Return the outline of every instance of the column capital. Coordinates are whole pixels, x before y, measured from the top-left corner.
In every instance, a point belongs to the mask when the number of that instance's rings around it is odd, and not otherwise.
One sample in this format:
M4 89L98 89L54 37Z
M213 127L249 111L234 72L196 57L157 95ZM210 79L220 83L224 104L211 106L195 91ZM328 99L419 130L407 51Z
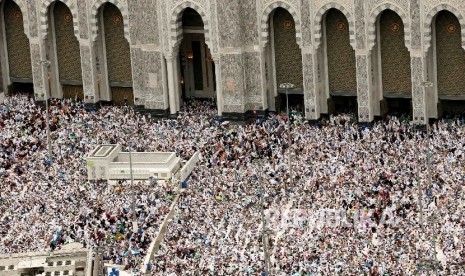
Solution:
M213 60L215 63L219 62L220 56L220 54L216 53L212 53L211 56Z
M177 58L178 54L175 52L171 52L173 53L164 53L164 56L167 61L172 61Z
M358 56L364 56L368 55L370 51L366 49L356 49L355 51L355 55Z

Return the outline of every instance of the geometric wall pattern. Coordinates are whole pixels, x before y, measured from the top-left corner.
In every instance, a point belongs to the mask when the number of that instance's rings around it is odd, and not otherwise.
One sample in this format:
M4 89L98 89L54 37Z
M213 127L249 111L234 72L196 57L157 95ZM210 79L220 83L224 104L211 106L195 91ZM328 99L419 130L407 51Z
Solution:
M273 36L275 56L276 74L276 81L278 85L282 83L293 83L296 88L303 88L302 61L302 57L301 50L296 41L296 35L295 24L292 16L289 12L282 8L275 8L273 15L273 24L274 36Z
M70 10L66 5L59 1L57 1L53 6L53 12L55 35L56 47L58 63L58 68L60 81L73 81L82 82L82 74L79 42L74 34L73 21L73 17Z
M130 53L130 46L124 35L123 18L119 9L115 5L108 3L103 6L103 13L105 34L106 58L107 60L108 76L111 86L119 86L114 83L132 83L132 77Z
M329 92L349 92L356 93L357 89L356 75L355 52L350 44L349 25L348 20L342 12L336 9L329 9L326 14L325 18L327 54L328 73L329 81Z
M4 20L6 35L8 58L9 63L10 77L28 80L32 83L31 51L30 51L29 40L24 32L23 15L19 7L13 0L9 0L4 3Z
M381 53L382 67L382 84L384 93L392 93L411 94L412 87L410 59L410 53L405 45L404 36L404 25L401 17L391 10L386 10L381 13L380 20Z
M442 11L437 14L435 22L436 26L437 68L437 81L439 95L455 96L465 94L465 51L462 47L461 42L461 27L459 22L455 15L447 11Z

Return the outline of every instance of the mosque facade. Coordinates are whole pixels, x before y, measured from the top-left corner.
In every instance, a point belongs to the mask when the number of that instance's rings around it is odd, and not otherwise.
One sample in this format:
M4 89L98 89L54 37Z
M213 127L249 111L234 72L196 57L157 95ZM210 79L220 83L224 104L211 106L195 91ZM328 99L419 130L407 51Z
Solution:
M443 111L458 109L465 100L465 1L458 0L187 0L1 0L0 5L0 68L1 73L0 84L4 91L30 90L38 102L50 98L79 98L89 105L108 102L118 105L129 104L139 109L166 116L176 114L186 100L193 98L211 99L216 102L219 117L238 119L284 109L287 92L291 102L300 106L307 119L315 119L343 108L354 108L361 122L369 122L391 110L406 109L411 113L414 121L421 122L442 116ZM282 83L293 83L292 89L281 88Z

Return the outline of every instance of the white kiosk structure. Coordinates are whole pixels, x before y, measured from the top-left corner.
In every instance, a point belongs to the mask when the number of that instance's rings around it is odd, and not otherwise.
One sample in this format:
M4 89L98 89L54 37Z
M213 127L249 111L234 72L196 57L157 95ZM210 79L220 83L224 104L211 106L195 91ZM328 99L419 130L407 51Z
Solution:
M88 175L88 180L116 180L131 179L129 152L122 152L119 144L107 144L105 145L100 145L92 151L86 159ZM151 176L160 179L169 179L181 168L181 159L173 152L131 152L132 166L132 171L134 180L148 180Z

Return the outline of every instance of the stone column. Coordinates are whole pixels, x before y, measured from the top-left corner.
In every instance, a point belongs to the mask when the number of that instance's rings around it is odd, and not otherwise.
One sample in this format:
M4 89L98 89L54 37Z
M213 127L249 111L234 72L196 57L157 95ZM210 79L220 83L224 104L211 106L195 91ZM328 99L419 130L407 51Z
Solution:
M175 56L171 55L166 55L165 58L166 58L167 66L167 73L168 83L169 97L170 115L175 115L177 111L176 98L175 76L175 68L174 64L175 60Z
M83 86L84 94L84 102L87 104L93 105L99 102L102 98L102 93L104 89L102 84L105 84L105 81L103 80L103 76L97 74L96 62L95 55L95 51L91 48L91 44L89 40L81 40L80 44L82 75Z
M424 57L422 57L421 51L411 51L411 67L412 89L413 120L415 123L422 124L426 123L428 119L428 115L426 114L432 115L432 112L437 112L437 110L427 110L426 105L427 107L428 99L426 98L430 98L430 101L434 101L433 87L423 87L422 82L427 79L424 75Z
M162 80L163 98L162 96L163 104L163 110L165 110L167 115L169 107L169 89L167 83L168 83L168 79L167 64L166 60L163 56L165 55L161 55L160 62L162 76Z
M356 19L355 24L356 52L356 57L357 93L359 122L371 122L374 118L374 106L379 103L374 100L371 82L371 54L372 48L370 50L367 42L366 9L365 5L367 1L361 0L354 0L355 14Z
M413 115L413 119L415 123L423 124L427 122L429 117L437 117L437 97L434 92L434 87L429 87L423 88L421 84L422 82L427 80L427 62L423 50L424 38L423 40L422 29L421 16L420 14L423 9L423 1L417 0L410 0L411 33L410 44L408 47L410 48L411 64L412 94ZM426 108L429 102L431 109Z
M260 52L260 79L263 108L264 111L270 109L269 104L270 102L268 98L269 98L268 89L268 84L266 76L267 74L267 67L266 69L267 57L266 48L261 47ZM274 98L271 102L273 103L273 110L275 110L274 103Z
M181 104L180 93L181 90L179 82L179 62L177 54L173 55L173 77L175 92L176 111L179 112ZM176 53L179 51L177 50L174 52Z
M373 100L373 92L371 88L371 55L365 51L356 51L356 58L357 80L357 93L359 122L369 122L373 121L374 117L374 104L380 104Z
M45 60L45 54L41 50L41 46L38 38L31 38L30 41L31 58L31 62L33 81L34 92L36 101L43 101L49 98L48 91L48 67L40 61Z
M223 112L223 94L221 77L220 62L220 55L216 54L212 54L212 57L214 61L215 65L215 69L216 83L217 87L216 87L218 116L222 116Z
M317 120L320 116L320 96L318 92L318 59L316 54L316 50L310 47L303 47L302 50L303 81L304 96L305 110L305 118L311 120Z

